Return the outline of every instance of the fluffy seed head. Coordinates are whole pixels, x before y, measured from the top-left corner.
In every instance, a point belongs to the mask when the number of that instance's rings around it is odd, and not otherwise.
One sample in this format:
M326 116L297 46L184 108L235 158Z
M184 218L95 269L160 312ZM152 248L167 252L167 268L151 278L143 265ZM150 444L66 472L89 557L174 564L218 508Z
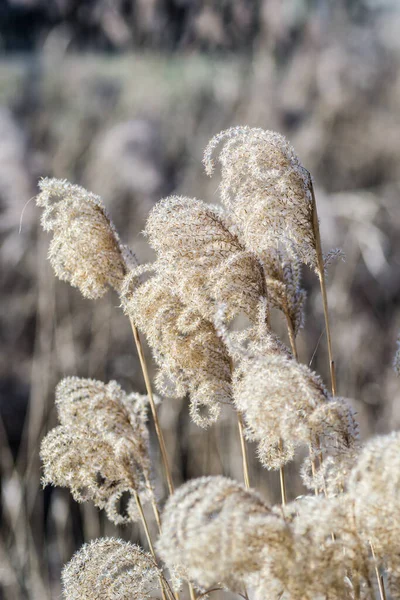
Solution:
M157 588L157 577L161 574L153 558L138 546L118 539L110 538L101 538L84 545L65 566L62 573L63 591L65 600L116 600L149 600L158 597Z
M294 246L297 254L302 261L314 268L316 267L315 237L313 230L313 205L311 191L311 179L309 173L301 164L292 147L283 136L275 132L240 126L221 132L210 141L204 153L204 163L209 176L213 173L215 166L213 155L215 149L223 141L223 146L219 156L222 171L221 194L222 201L232 212L235 219L239 225L248 248L256 253L268 252L271 247L277 248L282 242L286 245L290 241Z
M266 294L262 268L256 256L246 250L236 234L229 228L220 211L201 201L189 198L173 196L160 201L152 211L147 222L146 229L150 244L158 254L157 268L178 293L182 301L189 306L195 307L205 319L213 320L216 305L222 302L226 304L228 317L233 318L238 312L243 311L251 318L255 318L259 297Z
M202 318L198 312L185 306L165 283L162 274L157 274L139 287L125 303L127 312L133 319L140 330L145 334L159 368L156 384L162 395L181 397L188 393L191 401L191 415L194 421L201 426L207 426L218 418L222 403L229 403L231 399L230 376L230 362L227 350L212 324Z
M398 542L400 534L400 528L398 516L400 512L400 432L394 432L388 435L375 437L364 447L350 476L349 491L354 503L355 517L360 534L366 541L371 540L376 554L381 560L385 560L390 570L396 577L400 577L400 557L398 549Z
M305 459L301 472L304 484L311 489L324 489L328 496L335 496L342 493L346 490L349 477L358 457L360 449L358 425L355 418L354 412L346 399L335 396L335 399L319 405L310 416L309 421L310 431L314 439L318 441L318 446L310 446L310 457ZM311 458L317 455L325 457L317 470L311 466Z
M369 578L369 566L367 549L358 536L355 526L351 499L344 495L336 498L310 497L290 503L284 511L291 533L291 545L282 546L266 556L259 594L260 599L267 597L287 597L293 600L311 600L328 597L337 600L350 600L355 598L355 587L360 587L360 595L356 597L372 600L365 585Z
M79 288L84 297L95 299L103 296L110 286L120 293L124 278L135 261L134 257L127 247L123 246L100 198L79 186L71 184L64 180L44 178L38 183L41 191L36 200L37 204L45 209L42 215L41 222L44 229L54 233L49 249L49 258L56 274L61 280L69 282L73 286Z
M151 491L149 484L150 463L148 449L148 433L145 421L145 409L142 398L135 395L127 396L116 382L111 382L107 385L98 381L71 377L63 380L57 387L56 399L61 425L50 431L42 441L41 456L44 467L43 483L69 488L75 500L82 502L90 499L100 508L105 508L110 519L116 523L122 523L137 519L135 493L140 492L142 500L146 500ZM122 505L125 501L126 510Z
M271 307L275 307L282 311L290 323L295 336L303 325L304 319L304 306L306 298L306 293L301 287L301 265L299 260L294 252L289 253L279 250L272 249L263 256L263 262L268 292L268 299Z
M311 415L318 406L328 400L328 394L320 378L306 366L298 363L284 355L275 354L243 361L235 370L233 379L234 401L239 411L244 415L248 429L248 437L258 442L258 452L261 462L268 468L279 468L293 457L294 446L304 443L309 444L312 440L309 421Z
M282 518L272 512L256 493L229 479L220 476L195 479L182 486L167 502L162 518L162 533L158 543L158 549L167 566L172 567L201 588L205 588L220 584L232 590L242 590L247 581L260 569L263 562L262 554L270 546L278 545L284 542L286 526Z

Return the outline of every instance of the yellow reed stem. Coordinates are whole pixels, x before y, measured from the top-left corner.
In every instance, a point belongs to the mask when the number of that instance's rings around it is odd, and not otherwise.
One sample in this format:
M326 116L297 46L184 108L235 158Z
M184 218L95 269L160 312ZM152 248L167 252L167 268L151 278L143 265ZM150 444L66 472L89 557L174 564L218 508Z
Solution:
M386 600L386 593L384 588L383 579L380 575L375 553L374 547L371 541L369 543L371 550L372 556L374 560L375 566L374 568L378 584L379 593L380 597L381 600Z
M134 495L137 507L145 533L149 548L154 561L158 564L154 548L143 509L138 493L135 490ZM170 597L169 591L166 583L160 574L158 578L159 578L160 587L162 594L163 600L167 600L167 596Z
M174 488L173 481L168 459L165 443L156 408L146 361L145 359L143 347L138 330L132 319L129 318L136 346L148 396L157 437L159 444L164 469L170 496L174 493ZM151 501L154 515L160 532L161 530L161 522L158 508L153 493ZM192 584L188 583L191 600L196 600L196 596ZM177 600L180 598L176 591L175 596Z
M130 318L133 335L137 349L140 363L150 404L152 415L159 444L169 492L169 494L173 494L174 490L174 487L164 439L160 425L156 408L150 380L142 344L137 327Z
M285 479L285 475L284 466L280 467L280 484L281 492L282 506L286 506L287 502L286 486ZM279 444L279 448L282 452L283 448L283 443L281 439L280 439Z
M320 284L323 305L327 342L331 381L332 395L336 396L336 382L335 367L333 358L331 336L328 311L328 306L326 286L324 261L323 256L321 242L319 225L316 202L314 190L312 182L310 184L310 190L312 195L313 211L313 229L315 238L315 242L317 259L317 264L318 276Z
M248 459L247 448L244 436L244 430L243 419L241 413L237 412L238 423L239 433L241 446L243 469L243 474L245 486L248 490L250 487L250 481L248 463Z

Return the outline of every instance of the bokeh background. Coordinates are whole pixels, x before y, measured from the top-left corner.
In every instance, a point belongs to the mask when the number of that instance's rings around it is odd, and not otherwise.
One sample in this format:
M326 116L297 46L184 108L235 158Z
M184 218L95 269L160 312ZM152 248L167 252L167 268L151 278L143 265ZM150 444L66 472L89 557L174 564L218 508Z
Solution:
M209 180L202 171L202 151L210 136L237 123L278 130L287 135L315 179L324 248L342 247L347 259L329 267L328 290L340 394L350 398L359 416L362 437L398 428L400 421L400 384L391 369L400 319L400 2L393 0L57 0L2 0L0 7L0 334L1 338L0 385L1 500L0 505L0 598L6 600L60 598L60 569L82 542L104 534L140 541L142 535L137 527L114 528L93 506L74 504L67 490L40 489L39 441L56 422L53 387L65 374L117 380L128 390L145 392L128 322L111 293L97 303L82 299L78 291L56 280L46 259L49 239L39 226L39 212L33 201L40 176L55 176L79 183L102 196L124 241L132 246L140 261L152 260L141 232L150 208L162 197L172 192L218 202L218 179ZM159 409L177 484L196 475L223 473L241 480L241 464L235 420L227 409L219 425L205 432L189 422L186 402L165 400ZM328 379L322 308L316 278L305 270L303 282L308 292L306 327L299 335L300 357ZM271 503L279 500L277 476L260 468L250 446L252 481ZM290 497L303 493L294 465L288 474ZM286 338L278 315L274 326ZM154 465L158 465L157 444L153 442ZM157 489L162 503L165 491L160 484Z

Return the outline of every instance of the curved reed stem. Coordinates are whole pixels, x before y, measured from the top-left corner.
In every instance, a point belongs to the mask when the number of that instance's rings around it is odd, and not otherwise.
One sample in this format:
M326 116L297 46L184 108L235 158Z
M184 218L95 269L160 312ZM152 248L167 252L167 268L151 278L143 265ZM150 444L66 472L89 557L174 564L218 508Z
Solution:
M315 195L313 185L311 180L310 189L312 195L313 209L313 228L315 237L317 260L318 275L322 298L325 323L330 371L332 395L336 397L336 383L335 366L333 358L331 336L328 311L328 306L326 286L325 275L325 270L322 250L318 217Z
M169 465L167 452L163 435L159 421L154 399L146 361L145 358L143 348L138 329L131 319L130 320L133 334L140 362L151 409L153 419L160 448L165 474L169 491L169 494L173 494L174 488L171 471Z
M374 560L375 566L374 568L378 584L379 594L381 600L386 600L386 593L384 588L383 579L379 572L375 554L374 547L371 541L369 543L371 550L372 556Z
M150 552L155 562L158 564L154 548L143 509L138 493L135 490L134 495L135 499L139 514L140 514L142 524L144 529ZM167 600L167 596L171 600L171 595L168 589L168 587L164 579L159 574L159 579L160 587L162 594L163 600Z
M174 486L164 439L155 404L150 379L144 354L143 348L138 329L131 319L129 318L141 366L147 393L149 400L156 432L159 444L165 473L170 496L174 493ZM154 497L152 497L152 507L159 530L161 531L161 522L158 508ZM191 600L196 600L196 596L192 585L188 583ZM177 594L174 595L179 598Z

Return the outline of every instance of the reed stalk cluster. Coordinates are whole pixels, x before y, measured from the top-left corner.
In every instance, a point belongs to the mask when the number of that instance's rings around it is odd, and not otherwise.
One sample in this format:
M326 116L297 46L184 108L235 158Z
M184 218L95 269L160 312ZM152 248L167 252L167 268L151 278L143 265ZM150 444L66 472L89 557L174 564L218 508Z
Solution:
M348 401L337 394L325 278L327 265L339 250L323 255L312 179L287 140L278 133L236 126L213 137L204 152L204 165L209 176L221 165L220 206L215 206L196 199L174 196L161 200L150 213L144 233L157 256L154 263L142 266L122 243L99 197L65 181L41 179L37 204L43 208L42 225L53 234L48 255L58 277L76 287L88 298L97 299L113 287L132 328L148 395L126 394L117 383L67 377L56 388L56 403L60 424L43 439L41 451L45 484L68 487L77 502L92 500L115 524L141 521L149 551L111 537L92 541L75 554L62 573L65 599L158 598L170 600L189 593L192 599L226 589L246 598L280 600L363 600L400 598L400 474L400 432L374 438L363 446L359 441L357 421ZM188 398L192 420L202 428L213 427L225 405L237 419L242 455L244 484L219 475L191 480L176 490L142 343L143 335L151 349L157 370L153 385L166 403L173 397ZM330 375L329 389L315 372L299 361L296 339L304 323L305 293L300 284L303 263L314 271L320 283ZM256 442L258 459L266 469L277 471L281 488L281 504L270 507L250 485L248 440ZM154 420L169 497L161 511L153 483L147 420L148 411ZM299 453L306 454L299 475L311 493L296 499L287 497L287 465ZM279 309L286 324L288 345L272 331L271 309ZM160 535L152 540L143 508L149 503Z

